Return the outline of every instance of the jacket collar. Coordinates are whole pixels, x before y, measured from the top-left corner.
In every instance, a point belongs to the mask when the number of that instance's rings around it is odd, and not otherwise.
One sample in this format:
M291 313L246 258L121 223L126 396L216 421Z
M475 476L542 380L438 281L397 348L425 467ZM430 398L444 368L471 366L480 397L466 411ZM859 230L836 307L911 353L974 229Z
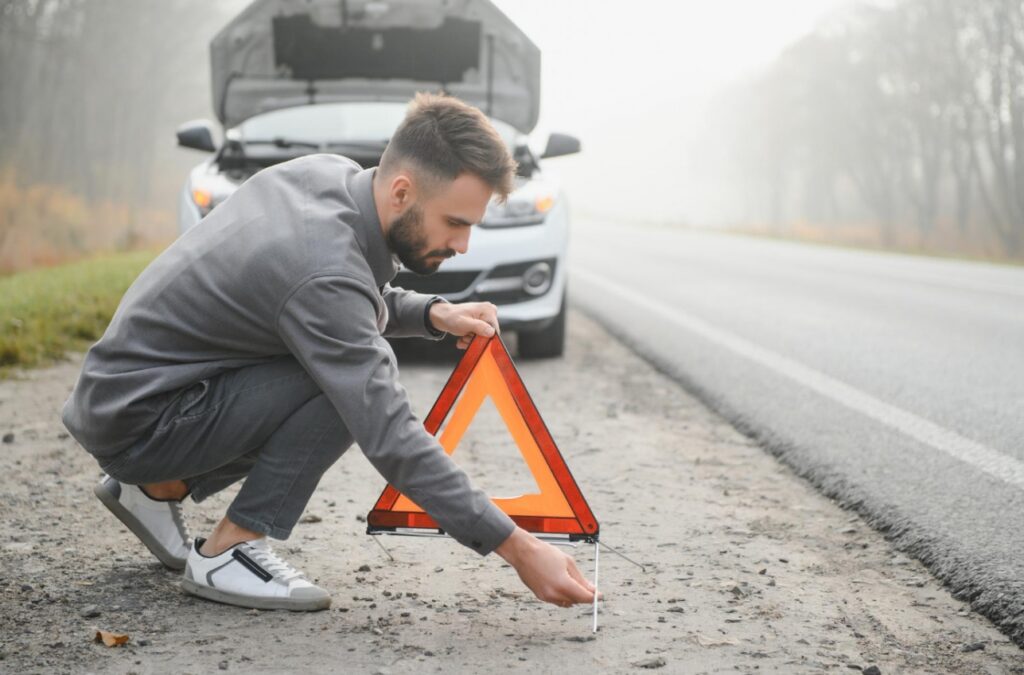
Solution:
M398 272L398 264L387 244L376 208L373 192L373 179L376 168L369 168L354 174L350 180L350 192L362 217L354 228L358 239L375 280L376 285L380 287L392 280Z

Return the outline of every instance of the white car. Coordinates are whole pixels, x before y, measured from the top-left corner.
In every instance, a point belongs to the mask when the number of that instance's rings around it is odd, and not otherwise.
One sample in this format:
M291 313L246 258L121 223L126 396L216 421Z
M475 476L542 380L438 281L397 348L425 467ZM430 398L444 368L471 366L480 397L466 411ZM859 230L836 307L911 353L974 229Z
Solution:
M437 273L423 277L403 269L392 285L443 296L452 301L486 300L497 304L503 331L517 331L521 357L561 356L565 341L568 207L560 187L541 173L540 159L579 152L580 142L567 134L551 134L539 159L526 143L539 111L540 52L516 26L487 0L257 0L215 36L211 44L214 105L225 132L223 145L215 147L212 123L200 120L184 124L176 133L181 146L214 153L190 172L180 198L179 231L199 225L203 217L232 194L243 181L262 168L312 152L330 152L350 157L365 167L375 166L391 134L403 118L407 103L417 91L445 91L483 109L508 144L520 166L517 187L504 205L493 201L471 235L468 253L446 261Z

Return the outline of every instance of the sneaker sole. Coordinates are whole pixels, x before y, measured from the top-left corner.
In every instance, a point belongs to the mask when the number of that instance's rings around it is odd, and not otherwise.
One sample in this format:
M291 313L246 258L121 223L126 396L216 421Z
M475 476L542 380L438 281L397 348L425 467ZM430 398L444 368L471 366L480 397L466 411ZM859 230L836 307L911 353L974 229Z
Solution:
M180 571L185 569L187 559L176 557L168 551L153 537L148 529L127 509L120 502L117 497L107 490L104 481L99 483L94 487L93 492L103 505L129 529L150 551L164 566L170 569Z
M237 594L221 590L200 584L187 578L183 578L181 582L182 589L189 593L208 600L253 609L301 611L317 611L327 609L331 603L331 597L327 596L323 598L302 600L286 598L261 598Z

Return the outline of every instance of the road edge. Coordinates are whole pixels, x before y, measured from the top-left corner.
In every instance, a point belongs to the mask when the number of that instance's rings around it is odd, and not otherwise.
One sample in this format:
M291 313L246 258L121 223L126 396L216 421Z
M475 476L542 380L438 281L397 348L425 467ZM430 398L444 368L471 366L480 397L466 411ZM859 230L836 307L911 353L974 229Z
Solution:
M1024 650L1024 615L1008 612L1014 603L1007 600L1007 592L987 589L969 579L951 574L939 564L939 560L928 541L913 537L907 522L873 510L863 501L844 489L845 479L837 473L826 474L817 468L805 466L795 461L791 445L755 427L740 412L699 385L682 370L658 355L582 301L570 298L572 307L599 325L618 341L657 371L670 379L766 452L781 462L820 493L836 502L840 507L861 517L867 525L880 533L898 551L906 554L921 562L928 570L955 598L969 603L972 610L989 620L1002 633Z

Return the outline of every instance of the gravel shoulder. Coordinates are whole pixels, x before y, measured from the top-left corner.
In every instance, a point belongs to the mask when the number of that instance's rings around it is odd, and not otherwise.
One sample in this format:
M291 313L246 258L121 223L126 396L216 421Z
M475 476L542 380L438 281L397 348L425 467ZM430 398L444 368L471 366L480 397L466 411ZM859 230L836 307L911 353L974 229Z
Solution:
M384 483L354 447L328 472L292 538L276 546L334 596L332 609L314 614L251 611L205 602L180 592L177 574L164 570L91 495L99 467L63 430L57 414L78 373L79 359L0 383L0 534L0 672L324 672L417 673L429 671L622 672L643 669L693 673L769 671L919 673L1024 673L1024 652L940 585L921 564L895 551L884 537L819 493L578 312L571 315L568 355L560 360L516 364L601 525L603 541L644 565L644 570L602 549L600 632L590 633L590 608L561 609L538 602L496 554L484 559L449 540L366 536L364 518ZM454 455L486 490L505 496L529 489L530 483L494 411L485 408ZM411 359L402 362L402 376L419 413L425 415L451 369ZM230 500L232 490L185 509L194 533L209 530ZM96 628L130 635L127 645L112 649L92 641ZM569 549L587 576L593 578L593 546Z

